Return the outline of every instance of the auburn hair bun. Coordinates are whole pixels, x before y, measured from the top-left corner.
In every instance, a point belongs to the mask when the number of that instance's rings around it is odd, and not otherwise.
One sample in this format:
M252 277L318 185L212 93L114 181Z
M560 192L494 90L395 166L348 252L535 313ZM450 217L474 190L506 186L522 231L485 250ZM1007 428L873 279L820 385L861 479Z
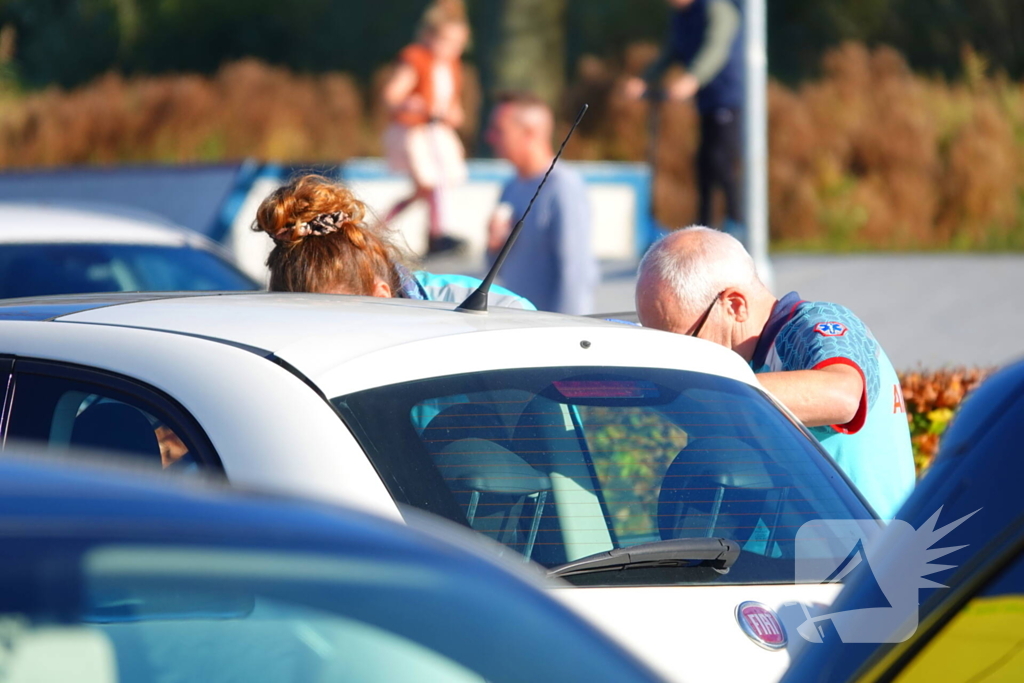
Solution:
M275 246L267 261L271 272L270 289L274 291L292 291L370 295L377 282L386 282L396 294L401 286L400 266L405 260L386 227L366 225L367 208L346 186L319 175L304 175L293 180L269 195L259 207L253 230L265 232L274 240Z
M278 189L263 201L257 212L255 230L265 232L277 242L285 244L300 242L311 236L320 236L337 230L358 231L362 226L366 212L365 205L347 188L319 175L305 175Z

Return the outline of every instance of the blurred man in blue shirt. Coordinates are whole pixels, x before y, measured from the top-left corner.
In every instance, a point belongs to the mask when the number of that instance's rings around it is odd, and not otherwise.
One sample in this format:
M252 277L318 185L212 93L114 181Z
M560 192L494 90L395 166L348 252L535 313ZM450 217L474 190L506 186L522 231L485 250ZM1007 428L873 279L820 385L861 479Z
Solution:
M600 275L591 245L590 212L585 183L577 172L560 164L552 172L524 224L523 228L500 273L500 279L506 286L534 303L538 309L573 314L588 314L594 311L594 289ZM500 98L491 117L486 139L498 155L510 161L518 176L506 185L489 226L488 249L491 260L496 256L515 222L522 217L532 197L554 157L553 143L554 117L548 105L538 98L528 95L506 95Z

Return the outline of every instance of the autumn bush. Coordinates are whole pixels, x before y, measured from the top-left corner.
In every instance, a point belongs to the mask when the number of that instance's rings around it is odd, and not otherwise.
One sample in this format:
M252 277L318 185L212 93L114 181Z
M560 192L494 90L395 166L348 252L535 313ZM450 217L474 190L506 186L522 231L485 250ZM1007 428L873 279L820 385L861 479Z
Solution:
M690 441L683 427L673 424L654 408L639 407L630 409L583 406L578 409L586 430L587 442L616 532L621 537L643 537L657 535L657 509L661 482L674 458ZM982 382L993 370L960 368L935 371L915 371L901 374L900 379L904 395L916 469L919 476L928 469L938 450L941 437L967 394Z
M823 60L821 77L793 88L772 82L769 91L771 233L776 248L833 249L1024 249L1024 85L992 72L984 58L967 49L963 56L964 78L954 83L913 73L895 50L848 43L831 50ZM81 88L23 93L0 86L0 169L126 162L207 162L254 157L271 161L337 163L353 155L378 154L385 118L376 101L387 67L380 69L367 91L346 74L301 75L250 59L225 65L212 77L185 75L123 77L111 74ZM593 106L566 153L571 159L654 160L653 203L661 224L675 226L690 223L697 212L693 158L698 142L698 117L690 104L634 102L623 97L622 83L628 75L640 73L659 51L656 45L639 44L627 47L621 60L582 57L565 100L562 121L570 120L583 101ZM468 68L465 105L471 116L463 133L470 148L477 137L481 92L475 72Z
M899 53L885 46L872 50L853 42L835 48L824 56L822 77L792 89L773 81L769 88L769 173L771 234L775 246L838 250L963 248L1024 248L1024 85L992 72L984 58L969 49L963 53L965 79L954 83L913 73ZM629 75L639 73L656 53L656 46L632 46L618 70L592 59L581 61L567 113L582 99L607 103L593 110L593 119L573 151L588 158L656 161L654 200L657 217L666 226L684 225L694 220L696 197L691 160L698 144L696 112L688 104L631 102L623 97L621 83ZM651 106L658 106L657 145L650 148Z
M245 60L226 65L212 78L190 75L131 77L110 74L85 87L66 92L53 88L21 97L8 94L0 104L0 167L9 168L128 162L186 163L240 159L251 156L280 161L337 161L362 151L365 104L359 89L351 78L343 74L302 76L252 60Z
M941 437L965 396L992 373L993 369L960 368L928 372L922 371L909 372L899 375L907 408L908 420L910 424L916 466L919 474L923 473L931 463L938 450Z

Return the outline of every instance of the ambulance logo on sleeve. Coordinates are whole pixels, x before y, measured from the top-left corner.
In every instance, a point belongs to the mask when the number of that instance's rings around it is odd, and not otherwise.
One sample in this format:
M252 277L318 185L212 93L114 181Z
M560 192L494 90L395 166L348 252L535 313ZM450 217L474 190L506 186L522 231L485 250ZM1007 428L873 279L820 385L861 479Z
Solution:
M825 337L839 337L845 335L848 329L844 324L837 322L822 322L824 323L819 323L814 326L814 331Z

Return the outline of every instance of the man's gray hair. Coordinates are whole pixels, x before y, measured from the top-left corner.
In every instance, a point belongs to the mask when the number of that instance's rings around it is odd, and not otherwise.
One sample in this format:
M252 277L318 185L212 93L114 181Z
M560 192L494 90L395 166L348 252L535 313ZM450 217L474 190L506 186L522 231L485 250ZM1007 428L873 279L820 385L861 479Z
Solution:
M752 258L740 242L732 236L717 230L701 226L691 226L674 232L657 242L647 251L639 266L639 279L644 280L653 276L669 285L683 309L692 312L705 308L721 292L730 287L762 286ZM681 241L685 241L685 248L676 245Z

